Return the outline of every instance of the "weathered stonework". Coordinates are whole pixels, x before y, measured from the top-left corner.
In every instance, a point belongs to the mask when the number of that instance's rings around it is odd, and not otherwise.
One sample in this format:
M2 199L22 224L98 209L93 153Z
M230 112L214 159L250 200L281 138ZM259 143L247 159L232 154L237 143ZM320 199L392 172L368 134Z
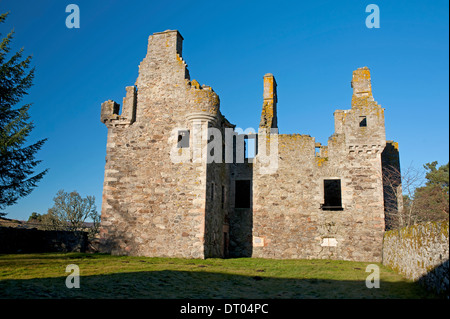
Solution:
M382 154L386 145L383 109L373 100L369 69L364 67L354 71L352 82L353 92L351 109L335 111L335 133L329 138L327 147L318 143L311 136L278 134L276 81L272 73L264 76L263 106L259 134L253 135L258 146L258 152L254 158L238 161L239 149L233 149L231 163L227 153L221 149L226 143L226 131L233 131L236 126L229 123L221 113L219 96L210 88L191 79L185 62L182 58L182 38L178 31L166 31L150 35L147 55L139 66L139 75L135 85L127 88L121 114L117 102L105 101L101 108L101 120L108 127L107 150L103 196L101 233L102 251L117 254L202 258L212 257L317 258L380 261L385 223L382 172ZM267 170L262 149L278 141L275 169ZM213 150L207 140L214 128L221 136L208 139L219 143ZM236 142L243 140L244 135L237 135Z
M391 268L409 279L420 282L428 288L438 294L449 296L449 221L443 221L441 222L430 222L411 226L386 232L384 237L383 254L383 264Z

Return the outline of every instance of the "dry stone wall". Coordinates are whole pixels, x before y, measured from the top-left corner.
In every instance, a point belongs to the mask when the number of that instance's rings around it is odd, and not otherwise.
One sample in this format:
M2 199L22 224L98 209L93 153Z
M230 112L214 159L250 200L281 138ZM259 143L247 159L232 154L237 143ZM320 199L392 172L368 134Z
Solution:
M384 236L383 251L383 264L391 268L406 277L415 281L419 280L428 288L440 294L444 294L449 295L449 221L431 222L411 226L386 232Z
M88 247L88 237L86 232L40 230L36 229L23 229L8 227L0 227L0 254L13 253L33 253L56 252L85 252Z

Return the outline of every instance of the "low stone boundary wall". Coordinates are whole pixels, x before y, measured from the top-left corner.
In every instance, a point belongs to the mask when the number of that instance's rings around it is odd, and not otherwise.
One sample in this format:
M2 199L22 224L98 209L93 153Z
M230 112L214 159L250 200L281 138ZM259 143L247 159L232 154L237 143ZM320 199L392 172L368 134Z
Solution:
M383 264L389 267L409 279L420 282L430 289L441 295L449 296L449 221L441 222L429 222L386 232L384 236L383 249Z
M0 253L30 253L53 252L85 252L88 244L87 232L57 231L48 231L33 229L24 229L8 227L0 227Z

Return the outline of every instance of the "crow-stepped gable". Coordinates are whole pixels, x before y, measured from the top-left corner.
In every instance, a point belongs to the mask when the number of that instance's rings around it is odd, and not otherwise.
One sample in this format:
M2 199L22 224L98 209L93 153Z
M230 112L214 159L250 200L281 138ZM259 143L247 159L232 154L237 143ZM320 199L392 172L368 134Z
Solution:
M182 57L182 37L178 31L169 30L149 36L147 55L139 65L139 75L134 86L127 87L121 110L118 103L108 100L101 105L101 120L108 128L101 222L101 250L112 254L169 257L202 258L217 257L308 258L323 258L365 261L381 261L383 236L386 225L385 212L386 195L382 175L384 165L398 165L398 145L385 139L384 109L373 99L369 68L364 67L353 71L351 109L334 111L335 131L325 146L316 142L313 136L297 134L278 134L277 111L277 82L272 74L264 75L261 119L258 132L240 134L222 114L219 97L212 88L190 78L186 63Z

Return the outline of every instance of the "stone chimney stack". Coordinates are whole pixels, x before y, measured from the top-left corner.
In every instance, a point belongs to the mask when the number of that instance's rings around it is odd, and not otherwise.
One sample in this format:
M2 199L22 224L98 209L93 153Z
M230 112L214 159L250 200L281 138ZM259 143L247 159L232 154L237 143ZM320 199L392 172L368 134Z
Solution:
M278 128L277 123L277 84L275 79L272 74L269 73L264 76L264 90L263 97L264 99L261 120L259 127L268 129L273 128Z
M366 67L362 67L355 70L352 77L351 86L353 89L352 103L352 107L367 105L368 102L374 101L372 93L370 69Z
M370 71L367 67L364 67L360 68L356 69L358 70L353 71L353 75L351 85L353 89L353 95L360 96L358 97L370 96L372 95L371 80L370 75Z
M183 38L180 33L176 30L167 30L163 32L159 32L155 33L149 37L147 53L151 56L156 60L163 60L166 58L170 59L177 54L181 57L182 55L182 46Z

